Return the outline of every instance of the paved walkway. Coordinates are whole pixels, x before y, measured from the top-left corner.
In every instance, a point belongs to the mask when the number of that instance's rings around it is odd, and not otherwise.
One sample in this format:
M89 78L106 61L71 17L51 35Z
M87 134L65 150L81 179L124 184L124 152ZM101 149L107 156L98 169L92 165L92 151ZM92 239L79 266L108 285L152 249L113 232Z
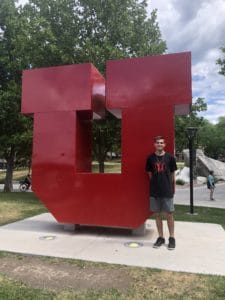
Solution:
M14 183L13 185L14 191L18 192L19 190L19 183ZM0 191L3 191L4 187L4 184L0 184Z
M138 237L132 236L127 230L82 227L75 232L69 232L64 230L62 225L58 224L55 220L48 212L40 215L7 225L0 227L0 250L22 253L78 259L145 267L157 268L176 271L225 275L225 232L221 226L215 224L180 222L176 222L176 230L177 246L174 251L170 251L164 245L159 249L153 249L152 246L157 236L153 220L148 220L146 224L146 235ZM142 246L138 248L130 248L126 246L126 242L139 242ZM165 235L168 236L167 230Z
M215 201L210 201L209 198L209 191L205 185L194 187L194 205L196 206L215 207L220 208L224 208L225 210L225 183L218 183L215 190L214 195ZM175 204L179 204L188 205L190 204L190 194L189 187L181 188L183 187L177 187L174 199Z
M14 192L19 192L20 191L19 188L19 183L14 183L13 186ZM0 192L3 191L4 187L4 184L0 184ZM27 192L31 192L30 188Z

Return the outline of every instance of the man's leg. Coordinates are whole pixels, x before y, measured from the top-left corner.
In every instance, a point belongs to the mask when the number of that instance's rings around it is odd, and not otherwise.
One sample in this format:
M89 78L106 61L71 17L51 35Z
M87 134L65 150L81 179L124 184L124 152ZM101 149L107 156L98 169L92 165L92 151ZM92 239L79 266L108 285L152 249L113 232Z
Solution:
M173 212L168 212L167 215L167 222L170 236L169 238L168 249L170 250L174 250L176 246L176 244L174 236L174 221Z
M158 248L164 244L165 244L165 240L163 236L163 225L162 218L160 212L155 212L154 214L156 222L156 224L158 232L158 237L156 241L153 245L153 248Z
M214 188L212 186L210 189L210 200L213 200L213 196Z
M150 209L154 214L154 216L156 221L156 225L158 233L158 237L156 241L153 245L153 248L158 248L164 244L165 244L165 240L163 237L163 225L162 218L160 212L160 206L161 204L160 199L154 198L156 197L151 197L150 200Z
M167 222L169 231L170 237L174 237L174 221L173 212L168 212L167 215Z
M156 214L155 212L155 216L156 224L157 228L159 237L163 237L163 224L161 215L158 211Z
M150 209L154 214L154 215L156 221L156 225L158 232L159 237L163 237L163 224L161 215L160 210L161 212L160 205L161 207L161 202L159 198L153 197L151 195L150 200Z

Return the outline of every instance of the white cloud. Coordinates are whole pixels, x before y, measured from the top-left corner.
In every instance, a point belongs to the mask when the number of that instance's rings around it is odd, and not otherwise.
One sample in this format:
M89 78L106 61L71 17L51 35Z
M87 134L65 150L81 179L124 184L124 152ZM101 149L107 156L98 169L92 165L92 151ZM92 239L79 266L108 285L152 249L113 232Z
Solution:
M25 5L23 4L28 3L28 0L18 0L18 5Z
M211 122L215 124L218 120L215 116L219 117L221 116L225 116L225 97L223 100L215 101L214 104L209 104L208 107L208 112L205 114L200 114L202 115L208 119Z
M221 56L220 47L225 45L225 18L222 17L225 15L225 0L200 0L196 1L184 0L149 0L149 9L158 8L158 19L163 38L167 41L168 52L178 52L188 50L192 52L193 95L195 97L204 97L208 105L208 111L203 115L213 123L217 122L219 116L225 115L225 77L218 74L219 68L215 61Z

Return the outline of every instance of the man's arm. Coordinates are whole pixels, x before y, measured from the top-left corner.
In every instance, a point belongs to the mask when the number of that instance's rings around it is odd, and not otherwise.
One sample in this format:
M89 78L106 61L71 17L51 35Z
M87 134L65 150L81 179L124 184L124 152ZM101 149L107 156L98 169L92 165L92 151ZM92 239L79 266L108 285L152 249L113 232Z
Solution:
M176 183L175 182L175 172L171 172L171 176L172 184Z
M171 176L172 186L173 191L175 194L175 172L171 172Z
M151 162L149 158L149 156L146 161L145 170L148 174L150 181L152 177L152 173L151 170L152 172L151 167Z
M174 193L175 191L175 180L176 182L175 177L175 171L177 170L177 166L175 157L172 156L170 163L170 166L171 180L173 188Z

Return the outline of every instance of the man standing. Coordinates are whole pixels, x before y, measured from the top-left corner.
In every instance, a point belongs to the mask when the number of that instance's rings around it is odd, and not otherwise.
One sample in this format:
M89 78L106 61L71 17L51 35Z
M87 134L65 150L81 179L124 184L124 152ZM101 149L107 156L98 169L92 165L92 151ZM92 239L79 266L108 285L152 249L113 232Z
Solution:
M213 171L209 171L209 174L207 178L207 187L210 191L210 200L216 200L213 197L214 192L215 188L215 180L213 175L214 173Z
M174 193L175 175L175 170L177 170L176 162L175 158L164 150L166 146L165 140L163 136L157 136L154 143L155 153L151 154L147 159L146 164L146 171L148 172L150 181L150 210L154 213L156 220L156 224L158 232L158 238L152 247L158 248L166 242L164 237L163 230L162 213L166 213L168 227L170 236L169 239L168 249L171 250L175 249L174 226L174 219L173 215L174 209L173 197Z

